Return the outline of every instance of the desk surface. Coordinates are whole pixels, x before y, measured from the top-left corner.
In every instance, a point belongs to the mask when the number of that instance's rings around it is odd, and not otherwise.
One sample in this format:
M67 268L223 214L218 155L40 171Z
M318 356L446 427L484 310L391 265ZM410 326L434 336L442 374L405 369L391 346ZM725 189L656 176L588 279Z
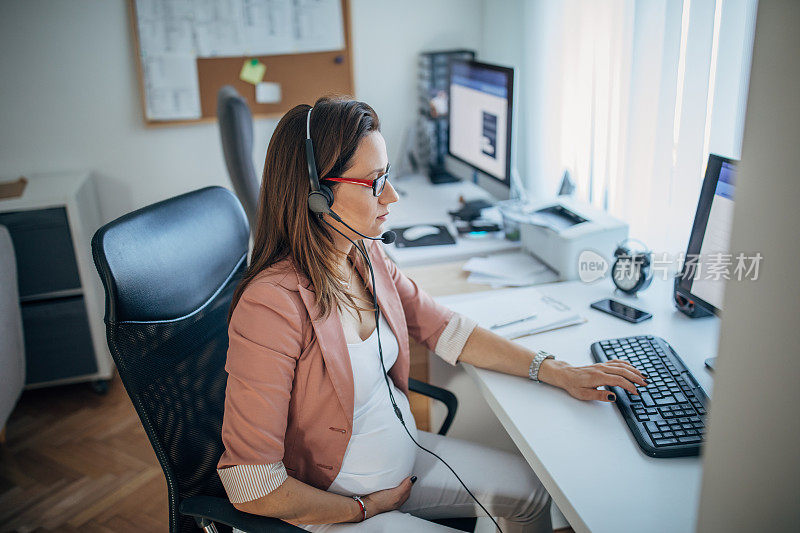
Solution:
M545 385L536 385L522 378L473 367L465 364L465 368L523 455L549 491L554 500L576 531L694 531L701 484L701 461L698 457L661 459L648 457L641 451L614 404L575 400L561 389ZM656 280L638 299L614 296L610 281L606 279L594 284L586 284L579 281L541 285L539 290L579 310L589 320L583 324L523 338L515 341L532 349L541 348L574 365L592 364L589 347L595 340L641 334L654 334L662 337L673 346L710 397L712 383L711 374L704 367L704 359L716 355L719 318L689 319L674 309L670 301L671 282ZM589 303L606 297L612 297L652 312L653 318L639 324L631 324L589 308ZM439 298L444 304L470 295Z
M427 177L420 175L411 175L400 178L393 184L400 197L397 203L390 207L391 211L386 229L405 227L422 224L445 225L456 239L456 244L405 248L398 248L394 245L385 246L386 252L401 268L466 259L474 256L517 249L521 246L505 239L502 234L473 237L464 237L458 236L455 226L450 219L448 212L459 208L459 198L463 196L465 200L485 199L491 200L490 195L475 184L467 182L459 182L436 185L431 184Z

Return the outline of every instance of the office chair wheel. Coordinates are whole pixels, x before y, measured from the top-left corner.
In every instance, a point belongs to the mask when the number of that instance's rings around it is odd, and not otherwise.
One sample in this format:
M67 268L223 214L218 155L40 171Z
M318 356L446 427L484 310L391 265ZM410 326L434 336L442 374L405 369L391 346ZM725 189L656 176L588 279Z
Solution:
M110 380L97 380L90 382L90 386L93 392L99 395L104 395L108 393L109 388L110 384Z

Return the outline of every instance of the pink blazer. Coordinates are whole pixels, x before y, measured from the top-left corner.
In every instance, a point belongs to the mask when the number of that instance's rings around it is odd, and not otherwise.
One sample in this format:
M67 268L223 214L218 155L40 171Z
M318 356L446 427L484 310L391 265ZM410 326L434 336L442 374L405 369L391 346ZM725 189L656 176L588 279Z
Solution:
M323 490L328 488L339 472L353 427L354 397L353 375L339 312L335 310L325 319L311 320L319 315L311 282L296 271L290 260L286 259L264 271L248 285L233 313L229 327L229 345L226 367L228 377L222 435L225 450L218 464L219 469L240 465L268 465L282 461L287 475ZM433 350L453 315L452 311L438 304L400 271L386 256L380 244L370 241L367 247L375 271L379 307L399 343L399 356L388 374L398 388L407 394L410 363L408 335ZM371 292L368 269L359 261L359 271ZM242 480L228 481L223 477L228 493L233 494L230 486ZM250 499L267 493L263 490L249 497L245 494L237 499Z

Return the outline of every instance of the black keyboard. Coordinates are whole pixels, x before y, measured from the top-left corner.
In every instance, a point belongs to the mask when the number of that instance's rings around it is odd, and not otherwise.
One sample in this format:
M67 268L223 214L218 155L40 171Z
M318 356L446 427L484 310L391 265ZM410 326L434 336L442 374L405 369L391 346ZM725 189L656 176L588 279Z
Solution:
M634 395L618 387L608 387L616 394L616 404L642 450L648 455L654 457L673 457L698 455L704 438L707 403L707 396L674 350L663 338L648 335L598 341L591 345L591 355L596 362L605 362L612 359L626 360L643 373L648 375L646 387L636 385L639 395Z

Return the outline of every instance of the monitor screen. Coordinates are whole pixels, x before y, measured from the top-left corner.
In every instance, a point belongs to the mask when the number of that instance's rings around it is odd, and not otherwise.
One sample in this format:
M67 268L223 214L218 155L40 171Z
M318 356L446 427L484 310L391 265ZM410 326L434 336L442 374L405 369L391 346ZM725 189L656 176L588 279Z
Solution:
M710 154L700 198L684 265L684 275L680 281L679 287L713 311L721 311L723 306L723 298L725 283L724 278L708 275L708 270L714 266L710 263L716 254L730 254L730 242L734 203L735 176L736 174L735 161ZM697 257L696 265L686 269L691 257ZM692 269L697 271L690 275Z
M513 69L472 61L453 61L450 70L449 97L449 138L448 151L451 156L496 179L509 186L511 165L511 125L513 93Z

